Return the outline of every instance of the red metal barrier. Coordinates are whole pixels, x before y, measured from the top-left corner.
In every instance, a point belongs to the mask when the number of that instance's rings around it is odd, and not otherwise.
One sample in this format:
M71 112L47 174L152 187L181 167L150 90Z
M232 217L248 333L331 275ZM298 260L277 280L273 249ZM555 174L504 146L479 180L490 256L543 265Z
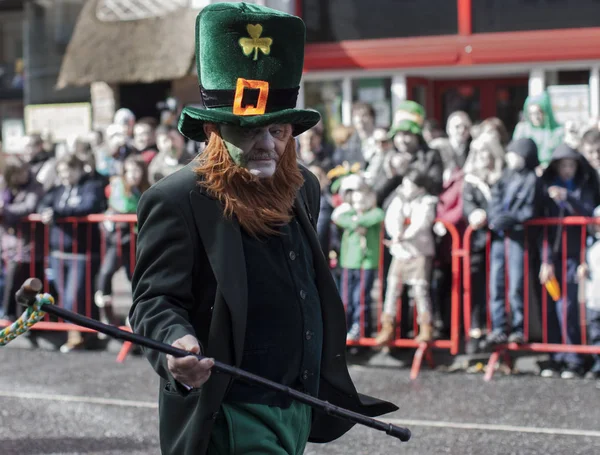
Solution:
M460 315L460 259L463 253L460 247L460 236L456 227L441 220L435 220L442 222L451 238L452 257L451 261L452 275L451 316L450 339L436 339L429 342L418 342L411 338L404 337L400 330L402 310L402 298L398 301L396 325L396 338L386 346L401 348L416 348L411 371L411 379L417 379L424 357L432 367L433 366L432 349L438 349L449 350L452 355L456 355L459 349L460 329L459 325ZM384 297L383 292L383 284L386 279L384 275L383 256L384 245L381 243L380 261L378 271L379 286L378 300L374 302L377 306L377 331L381 329L380 318L382 313ZM347 346L375 346L375 339L365 334L364 320L365 316L364 305L364 290L362 286L362 273L361 275L361 338L357 341L347 341ZM346 307L348 296L347 279L342 275L342 298ZM416 311L414 311L414 323L415 333L417 328L416 317ZM382 227L382 241L384 230Z
M524 332L525 344L510 343L495 347L488 362L485 378L488 382L492 378L495 366L502 355L510 363L509 351L555 353L600 354L600 346L587 346L587 329L585 301L579 301L579 322L581 333L580 344L566 344L567 312L567 298L562 299L562 306L561 343L549 343L549 305L555 303L549 297L545 288L540 284L539 280L529 281L529 260L532 249L537 249L536 241L532 242L526 228L525 232L524 255L524 293L523 298ZM542 247L544 254L548 251L548 227L560 225L565 226L579 226L581 230L579 258L579 264L585 264L586 252L586 231L588 225L600 223L600 218L572 217L563 218L548 218L532 220L526 223L527 228L535 226L543 228ZM472 299L471 266L471 242L472 230L469 226L464 236L465 259L463 264L464 284L464 295L463 297L465 338L469 337L471 318ZM530 300L530 289L531 285L540 287L541 293L541 315L542 343L530 342L529 326L531 313ZM556 267L560 266L562 279L560 286L563 297L567 290L567 231L563 228L561 238L561 253L560 264L555 264ZM488 234L487 247L486 282L489 283L489 260L490 238ZM489 319L490 310L489 289L486 298L488 317L488 328L492 328ZM508 286L505 293L508 304ZM509 310L506 318L510 317Z
M51 252L51 227L41 223L42 217L36 214L30 216L16 228L17 257L22 253L23 244L30 249L29 266L25 274L29 276L37 276L44 282L44 292L54 291L58 307L65 307L65 303L69 303L70 309L80 314L97 319L98 315L94 299L96 288L96 281L107 252L107 237L99 225L107 220L116 223L127 223L129 236L129 260L132 271L135 264L135 243L137 218L135 214L117 215L94 214L82 217L70 217L58 219L53 223L71 231L71 243L69 247L65 246L65 232L58 232L58 248ZM86 333L95 331L60 320L51 321L48 314L43 320L32 327L36 330L57 331L74 331ZM121 261L123 248L121 228L115 228L117 257ZM123 362L131 348L131 343L124 343L117 360ZM0 328L9 325L10 321L0 319ZM24 279L21 272L13 281ZM52 280L48 276L46 271L53 271ZM22 266L28 267L24 261L17 261ZM10 292L10 287L5 287L5 292ZM86 276L80 282L82 273ZM17 281L13 286L21 286ZM130 330L125 325L121 329ZM28 232L28 238L23 237ZM19 313L20 308L14 310Z

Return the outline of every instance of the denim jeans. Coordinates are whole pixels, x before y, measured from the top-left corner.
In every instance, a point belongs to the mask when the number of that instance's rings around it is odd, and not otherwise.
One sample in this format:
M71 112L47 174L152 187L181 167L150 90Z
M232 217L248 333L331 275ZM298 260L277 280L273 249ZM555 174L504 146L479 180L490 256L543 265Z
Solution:
M63 308L85 315L89 317L94 317L96 308L92 301L93 287L94 280L98 270L98 259L89 259L86 254L69 255L69 257L60 257L51 253L49 260L50 264L50 268L47 272L48 279L52 282L58 293L62 303ZM88 282L86 277L88 260L90 261L91 275ZM87 284L90 283L89 289L90 293L87 296ZM91 311L86 311L89 305ZM90 301L88 305L87 301L88 297Z
M563 268L560 263L554 265L555 274L561 289L562 298L557 301L555 305L551 305L552 299L548 300L550 309L549 313L549 317L553 316L557 318L560 329L559 333L549 331L548 336L549 342L554 343L577 344L581 344L581 335L580 318L578 298L578 284L576 281L576 271L579 264L579 260L572 258L567 258L566 277L567 286L565 291L562 277L563 273ZM584 363L584 356L574 353L555 353L550 356L555 361L573 367L581 367ZM566 338L562 339L564 331Z
M588 339L589 345L600 346L600 310L593 309L591 308L587 308L587 314L588 330L589 340ZM594 363L591 369L592 372L596 373L600 373L600 355L597 354L593 356L594 360Z
M360 325L361 315L361 287L364 294L364 324L365 329L364 333L367 338L371 335L371 290L378 270L362 270L363 277L361 286L361 269L344 269L342 273L342 295L346 308L347 326L349 330L353 325Z
M492 238L490 257L490 308L493 331L505 331L509 330L505 308L505 287L506 260L505 253L507 248L508 258L508 277L509 281L508 294L512 316L511 331L523 333L524 289L524 242L522 233L515 233L507 237L507 244L505 248L505 239L495 235Z
M486 256L485 251L475 251L471 253L471 329L479 329L486 332L487 324L486 280Z

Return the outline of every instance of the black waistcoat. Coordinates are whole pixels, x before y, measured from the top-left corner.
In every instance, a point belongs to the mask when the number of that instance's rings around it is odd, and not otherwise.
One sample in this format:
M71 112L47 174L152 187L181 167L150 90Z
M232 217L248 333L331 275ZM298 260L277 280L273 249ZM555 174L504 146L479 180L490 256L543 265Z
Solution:
M280 383L317 396L319 380L323 337L320 301L318 293L311 249L301 226L294 218L289 224L280 228L281 235L260 239L253 238L241 230L247 271L248 307L246 331L241 368ZM289 398L237 380L232 385L224 401L268 404L274 406L287 407L292 403Z

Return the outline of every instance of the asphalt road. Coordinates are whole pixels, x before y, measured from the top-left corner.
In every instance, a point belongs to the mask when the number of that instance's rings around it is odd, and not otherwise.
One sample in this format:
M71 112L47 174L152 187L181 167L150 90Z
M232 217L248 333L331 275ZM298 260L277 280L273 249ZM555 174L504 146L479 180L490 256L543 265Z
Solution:
M351 365L351 373L360 391L393 401L401 407L400 411L385 417L410 428L414 435L409 443L401 443L380 432L357 426L339 440L326 445L309 445L305 453L313 455L354 454L403 454L407 455L468 454L504 455L509 454L600 454L600 390L593 380L542 379L527 371L531 366L527 359L519 360L524 373L511 376L497 375L491 383L484 382L482 375L424 370L416 382L410 381L408 369L395 359L378 356L368 361ZM52 345L43 341L40 349L32 350L26 339L18 339L1 351L0 394L0 455L72 454L105 455L158 455L157 414L157 377L144 358L130 356L123 365L114 362L120 344L112 341L107 352L78 352L63 354L51 350Z

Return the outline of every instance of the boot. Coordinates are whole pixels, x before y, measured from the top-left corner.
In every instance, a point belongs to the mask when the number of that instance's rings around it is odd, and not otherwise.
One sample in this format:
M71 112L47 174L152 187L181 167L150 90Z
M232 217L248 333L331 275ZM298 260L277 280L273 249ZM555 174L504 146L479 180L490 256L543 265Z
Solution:
M72 330L68 332L68 338L66 343L60 347L60 352L64 353L68 353L73 350L83 348L84 342L81 332Z
M432 333L433 329L431 324L421 324L418 336L415 339L415 341L420 342L428 342L432 340L433 338Z
M394 322L392 316L384 314L382 320L382 329L377 335L375 339L375 346L381 346L386 344L393 340L394 336Z
M94 301L99 310L99 318L101 323L107 324L111 324L115 325L115 321L113 309L112 304L112 299L110 295L103 295L101 291L97 291L94 297ZM107 334L99 333L98 338L102 340L107 338Z

